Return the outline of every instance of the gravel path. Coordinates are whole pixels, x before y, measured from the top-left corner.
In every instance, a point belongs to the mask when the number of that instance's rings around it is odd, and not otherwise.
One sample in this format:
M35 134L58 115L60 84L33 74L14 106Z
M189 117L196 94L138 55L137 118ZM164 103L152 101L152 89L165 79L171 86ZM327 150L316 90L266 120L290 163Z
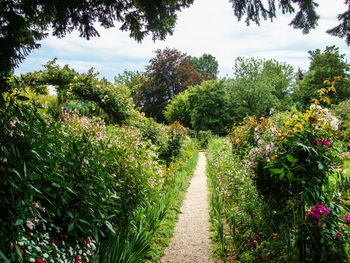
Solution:
M213 261L211 257L211 245L209 237L209 223L208 200L208 194L205 169L206 167L206 158L203 152L199 152L199 160L195 172L184 201L179 219L174 231L174 235L169 246L165 249L165 254L161 261L163 263L169 262L176 263L212 263Z

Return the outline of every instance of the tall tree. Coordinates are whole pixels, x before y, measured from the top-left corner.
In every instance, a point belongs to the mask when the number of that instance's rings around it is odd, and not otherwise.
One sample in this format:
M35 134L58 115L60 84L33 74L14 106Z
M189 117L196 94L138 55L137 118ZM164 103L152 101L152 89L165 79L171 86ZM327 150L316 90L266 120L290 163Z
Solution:
M231 119L229 113L229 99L227 95L225 86L224 81L211 80L205 81L200 85L195 86L188 89L188 98L191 110L191 122L193 129L197 130L206 130L223 131L227 125L231 125Z
M310 64L309 69L304 75L302 80L297 83L294 92L294 99L301 108L307 107L311 104L311 100L318 97L317 90L328 85L323 82L326 80L334 81L334 77L341 77L340 81L337 82L336 87L336 91L334 94L330 94L331 102L336 104L350 97L350 86L348 78L350 71L350 65L346 59L344 54L340 54L339 50L340 49L334 46L327 47L322 53L320 49L313 51L309 51Z
M72 0L68 1L58 0L19 0L15 1L7 0L0 0L0 7L0 81L4 79L9 73L11 69L19 64L29 52L41 45L37 42L47 37L50 28L55 36L62 37L76 29L79 30L81 37L87 38L99 36L99 32L95 29L98 24L106 28L114 27L115 20L121 23L121 30L130 32L130 36L140 42L147 34L152 33L153 39L165 39L167 34L172 34L176 19L176 12L192 4L194 0L82 0Z
M227 88L229 93L231 104L231 110L236 121L241 121L246 115L257 115L268 114L271 108L285 109L288 105L288 101L294 76L293 69L290 65L273 60L266 60L254 58L248 58L238 57L235 62L234 71L234 78L227 80Z
M137 93L137 105L142 107L142 111L145 111L146 116L153 117L158 121L161 122L166 121L162 111L175 95L185 90L189 86L197 85L202 81L201 76L190 63L190 57L185 54L175 49L165 48L167 49L155 51L156 56L149 61L151 63L146 68L146 78Z
M218 63L215 57L209 54L203 54L202 56L198 58L196 57L192 57L190 61L190 62L198 72L202 75L203 79L209 80L210 79L215 79L218 73Z

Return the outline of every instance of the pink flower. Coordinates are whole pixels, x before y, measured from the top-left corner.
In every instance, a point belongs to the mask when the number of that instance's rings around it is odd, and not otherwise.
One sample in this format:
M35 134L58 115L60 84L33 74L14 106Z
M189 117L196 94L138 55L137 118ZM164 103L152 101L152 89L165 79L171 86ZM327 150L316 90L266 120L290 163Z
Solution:
M110 148L112 147L112 144L108 144L107 147Z
M34 224L32 221L28 221L27 220L26 225L30 230L33 230Z
M34 203L34 207L37 208L39 208L39 204L38 203Z
M1 160L2 163L7 163L7 158L4 158L2 159Z
M337 238L340 238L341 236L340 232L339 234L338 232L336 235Z
M24 135L22 131L21 131L19 135L20 137L24 137Z
M240 141L238 137L235 141L237 142L235 143L239 143Z
M42 210L42 212L46 212L44 207L40 210Z
M346 215L348 214L344 214L343 217L346 221L348 223L350 223L350 217L348 216Z

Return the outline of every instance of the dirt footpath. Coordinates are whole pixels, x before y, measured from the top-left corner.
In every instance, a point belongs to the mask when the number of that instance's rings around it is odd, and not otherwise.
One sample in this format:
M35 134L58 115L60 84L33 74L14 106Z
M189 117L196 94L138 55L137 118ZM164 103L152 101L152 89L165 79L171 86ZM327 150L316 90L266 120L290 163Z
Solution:
M210 263L214 262L211 257L211 246L209 236L209 227L208 194L205 168L206 170L206 158L203 152L199 152L199 160L192 180L185 197L184 203L181 209L181 213L179 216L179 220L174 231L174 235L168 248L166 248L164 257L161 260L162 263L170 262L177 263Z

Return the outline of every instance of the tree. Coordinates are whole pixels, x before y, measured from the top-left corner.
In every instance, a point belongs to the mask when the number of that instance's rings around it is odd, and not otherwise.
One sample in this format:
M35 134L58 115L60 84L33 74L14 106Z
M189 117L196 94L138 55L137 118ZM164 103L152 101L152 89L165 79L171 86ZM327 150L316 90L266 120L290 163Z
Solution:
M223 131L227 125L231 125L231 121L229 113L229 99L227 95L225 86L224 81L208 80L210 81L205 81L200 85L195 86L188 89L188 98L191 110L191 122L193 129L198 130L208 130Z
M176 95L166 107L164 113L166 120L170 123L172 123L176 121L180 122L184 126L192 129L191 120L191 108L188 96L189 95L188 90L185 91L180 93Z
M194 67L202 76L202 78L207 80L211 79L215 79L218 73L218 63L215 57L209 54L203 54L202 56L198 58L196 57L192 57L190 61L190 62Z
M188 86L192 86L201 83L201 76L189 62L191 58L185 54L175 49L165 48L167 49L155 51L156 56L149 61L151 63L146 68L146 77L137 92L136 102L137 106L142 106L142 111L145 112L146 116L155 118L159 122L166 121L162 111L175 95L185 90Z
M305 74L302 80L297 83L294 92L294 97L299 107L304 108L310 105L312 99L318 98L317 90L328 85L323 82L327 80L333 81L335 77L341 76L341 80L335 85L336 91L334 94L330 94L331 102L337 104L350 96L350 88L349 81L346 79L349 77L350 65L345 58L345 55L339 53L339 48L334 46L326 47L326 48L322 53L320 49L313 51L309 51L310 64L309 69Z
M267 115L271 108L284 109L288 108L288 101L292 83L294 77L293 68L289 65L285 63L281 63L273 59L265 60L254 58L246 58L238 57L235 62L234 71L234 78L226 81L231 104L231 109L236 122L241 121L245 116L258 115Z
M102 0L95 1L89 0L73 0L69 1L55 0L48 1L44 0L22 0L14 1L0 0L0 54L1 58L0 67L0 80L3 84L11 69L16 66L34 49L40 47L39 41L43 39L47 36L50 29L55 36L62 37L76 29L80 31L80 36L87 39L100 35L96 29L97 23L106 28L114 27L115 20L121 23L121 30L130 32L130 36L140 42L147 34L152 33L153 39L159 39L164 40L167 34L172 34L176 19L176 12L192 4L194 0Z
M175 96L169 105L167 106L164 114L169 122L173 122L178 121L183 124L183 125L196 130L208 130L223 131L227 125L231 125L231 119L229 109L229 98L228 98L224 81L210 80L203 82L199 85L189 87L187 90Z

